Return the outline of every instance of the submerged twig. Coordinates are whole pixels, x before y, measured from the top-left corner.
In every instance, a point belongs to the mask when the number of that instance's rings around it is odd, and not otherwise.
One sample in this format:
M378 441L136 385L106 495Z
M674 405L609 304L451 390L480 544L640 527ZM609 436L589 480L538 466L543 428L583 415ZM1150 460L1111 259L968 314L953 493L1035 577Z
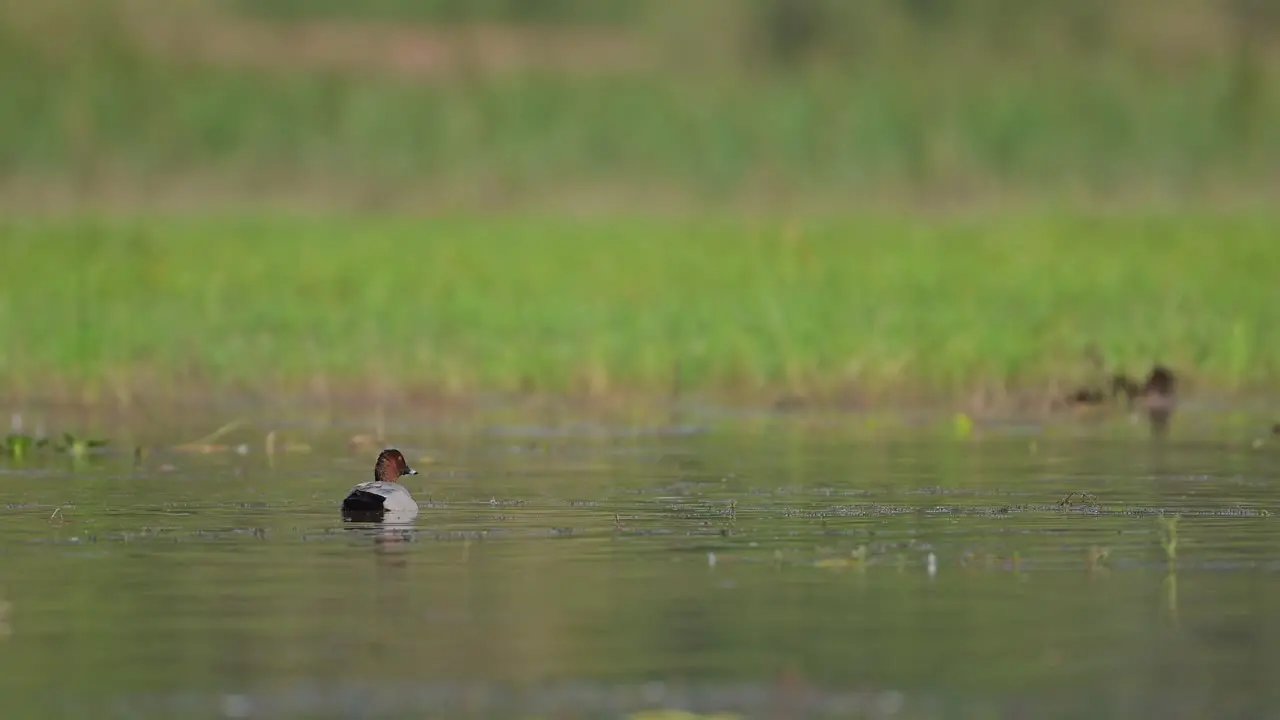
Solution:
M276 431L272 430L265 435L264 445L269 467L274 467Z
M1058 503L1058 507L1071 507L1070 501L1076 496L1080 496L1081 500L1089 507L1101 507L1101 504L1097 497L1091 493L1083 491L1072 491Z
M227 423L211 433L201 438L186 443L182 443L181 446L188 447L198 447L211 445L215 441L232 431L248 423L246 419L238 419Z
M1161 544L1165 552L1171 570L1176 563L1178 538L1177 527L1180 515L1166 516L1161 515L1158 519L1161 531Z

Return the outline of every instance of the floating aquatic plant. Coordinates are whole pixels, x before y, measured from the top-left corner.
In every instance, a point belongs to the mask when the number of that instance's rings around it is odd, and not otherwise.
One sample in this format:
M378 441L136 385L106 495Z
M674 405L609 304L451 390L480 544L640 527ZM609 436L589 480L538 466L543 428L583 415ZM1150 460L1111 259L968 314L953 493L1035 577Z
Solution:
M49 439L44 437L36 438L31 436L14 433L6 436L0 450L12 460L21 461L31 456L34 452L50 445ZM61 439L53 446L58 453L66 453L77 459L84 458L94 450L104 447L108 444L108 440L102 439L78 438L69 433L63 433Z
M1096 496L1091 493L1083 491L1074 491L1070 493L1058 503L1058 507L1069 509L1082 508L1091 508L1101 510L1102 505ZM1080 503L1076 504L1071 501L1079 497Z
M5 439L2 447L3 453L13 460L20 461L24 459L35 450L44 447L48 442L47 438L35 438L31 436L19 434L9 434Z
M868 560L869 552L866 545L861 545L850 552L849 557L833 557L820 559L815 562L816 567L832 569L855 568L865 570L866 564Z
M84 458L92 451L106 446L109 442L104 439L93 439L77 438L69 433L63 433L62 439L56 448L60 452L65 452L75 458Z

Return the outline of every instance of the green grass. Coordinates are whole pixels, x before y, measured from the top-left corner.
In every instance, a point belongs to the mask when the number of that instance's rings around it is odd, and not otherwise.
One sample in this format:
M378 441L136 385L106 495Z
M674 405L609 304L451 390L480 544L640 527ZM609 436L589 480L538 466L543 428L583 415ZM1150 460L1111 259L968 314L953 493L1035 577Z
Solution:
M668 393L678 371L683 391L699 393L951 393L982 387L1045 391L1044 383L1085 377L1085 350L1093 345L1116 367L1140 373L1154 360L1166 361L1201 388L1260 386L1280 378L1280 306L1274 300L1274 279L1280 272L1280 218L1274 215L1111 217L1041 215L979 220L854 219L789 226L725 221L574 221L541 219L13 221L0 225L0 379L6 391L30 395L68 389L161 395L236 387L281 394L323 378L330 388L402 387L407 390Z
M664 48L644 70L582 72L593 60L581 56L575 70L539 68L426 77L396 72L393 52L382 66L376 42L359 52L372 66L289 66L269 42L255 44L267 56L247 65L183 56L181 34L169 39L170 56L157 55L135 40L146 14L111 11L109 4L26 22L17 8L0 16L0 200L23 206L32 194L133 205L223 200L242 206L475 209L623 207L634 213L679 202L681 207L823 209L979 200L993 201L1270 199L1280 159L1280 112L1280 76L1262 54L1239 52L1218 40L1218 25L1209 21L1187 42L1160 41L1163 25L1135 22L1142 35L1095 7L1107 31L1073 39L1047 4L1001 41L978 15L917 27L879 4L878 15L850 17L831 25L840 32L810 65L786 71L764 72L720 29L684 41L676 30L707 18L672 15L667 24L628 26L619 31L639 53ZM195 33L227 21L224 11L174 26ZM740 28L730 16L711 15L729 29Z

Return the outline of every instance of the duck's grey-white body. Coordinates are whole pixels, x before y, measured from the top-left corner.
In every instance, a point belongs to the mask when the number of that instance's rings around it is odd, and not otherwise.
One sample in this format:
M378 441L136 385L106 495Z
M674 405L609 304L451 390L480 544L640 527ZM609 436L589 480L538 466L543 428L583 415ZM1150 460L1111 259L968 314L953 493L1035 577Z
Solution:
M419 507L409 492L404 486L397 482L369 481L355 486L348 497L348 503L356 502L363 506L369 506L376 505L382 510L399 514L417 514Z

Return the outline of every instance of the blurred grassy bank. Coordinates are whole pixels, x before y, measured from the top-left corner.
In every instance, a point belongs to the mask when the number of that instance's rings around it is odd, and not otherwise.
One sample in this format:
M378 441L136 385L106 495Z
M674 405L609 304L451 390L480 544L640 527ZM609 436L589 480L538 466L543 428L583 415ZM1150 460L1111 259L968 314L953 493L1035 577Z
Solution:
M107 401L145 395L164 397L237 389L272 393L532 391L590 393L730 393L769 399L791 393L833 397L936 395L973 392L1056 394L1090 375L1085 353L1094 346L1113 367L1142 373L1154 359L1171 363L1194 387L1229 390L1280 381L1280 307L1274 299L1274 278L1280 275L1280 217L1191 215L1100 217L1009 214L998 219L941 221L870 219L782 224L744 221L484 219L408 220L6 220L0 227L6 261L0 265L0 381L9 395L69 394Z
M371 389L814 394L1054 391L1086 374L1086 347L1137 373L1158 357L1204 383L1226 388L1276 381L1278 351L1268 287L1275 274L1280 186L1280 16L1269 3L1163 0L1000 3L987 0L687 0L253 1L173 0L0 0L0 235L0 386L10 393L122 397L231 388L324 393Z
M170 0L49 0L0 4L0 206L27 211L252 208L406 210L702 211L706 209L839 212L858 207L998 206L1072 203L1237 205L1274 202L1280 183L1280 52L1271 4L1203 0L1058 2L761 0L609 2L334 2Z

